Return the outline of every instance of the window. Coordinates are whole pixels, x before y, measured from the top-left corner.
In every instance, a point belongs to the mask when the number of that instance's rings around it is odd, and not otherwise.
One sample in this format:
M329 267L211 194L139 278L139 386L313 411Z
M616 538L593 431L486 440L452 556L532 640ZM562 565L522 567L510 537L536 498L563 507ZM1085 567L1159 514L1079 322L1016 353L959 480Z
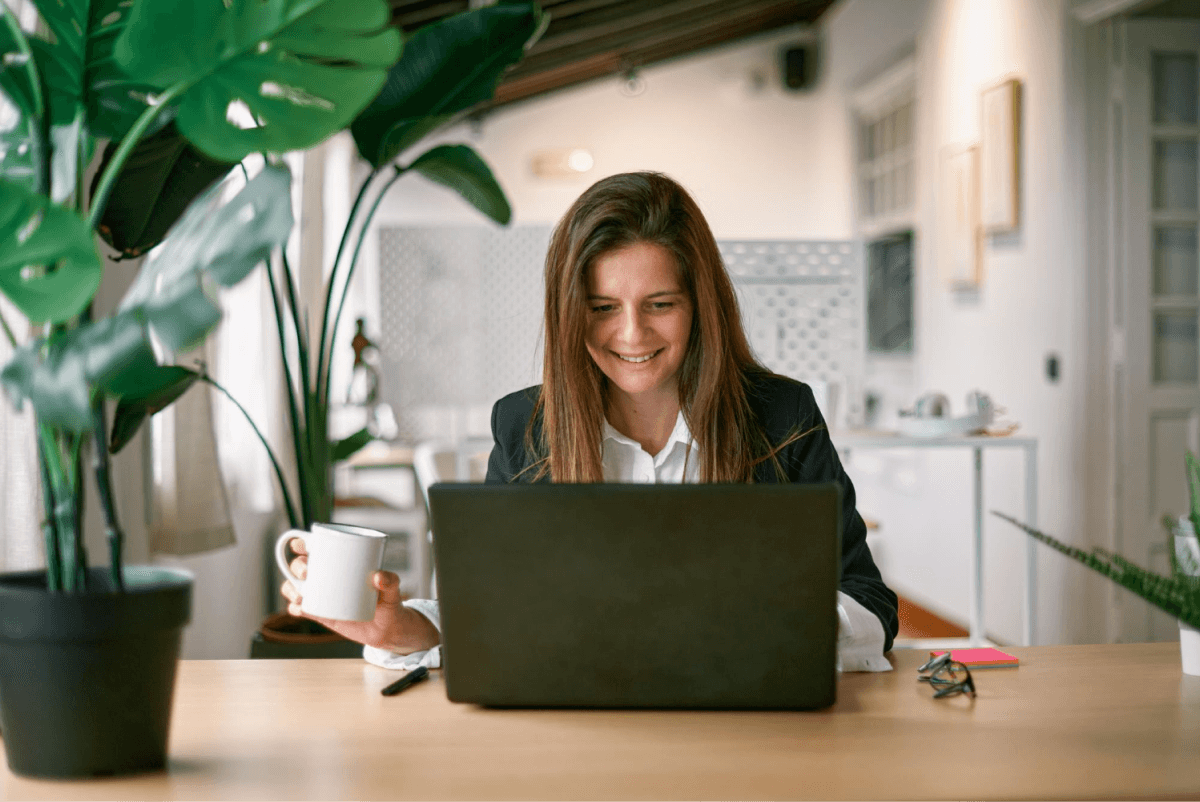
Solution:
M868 81L852 94L851 106L854 123L855 217L858 234L866 245L866 344L868 356L885 355L911 357L913 348L913 248L917 199L915 57L910 53Z
M863 234L872 238L884 233L911 228L913 223L916 173L914 161L915 145L915 70L911 58L891 68L854 94L853 104L857 136L856 165L857 218Z
M871 241L867 247L867 350L873 354L911 354L913 339L912 247L914 235L909 231Z

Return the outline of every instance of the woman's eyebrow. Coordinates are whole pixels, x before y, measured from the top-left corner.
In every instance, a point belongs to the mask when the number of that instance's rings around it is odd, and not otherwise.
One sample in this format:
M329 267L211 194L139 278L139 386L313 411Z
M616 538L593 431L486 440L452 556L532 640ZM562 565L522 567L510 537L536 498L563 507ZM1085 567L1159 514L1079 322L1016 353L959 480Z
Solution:
M643 297L648 298L656 298L664 296L683 295L682 290L662 290ZM596 300L620 300L614 297L601 295L590 294L586 297L589 301Z

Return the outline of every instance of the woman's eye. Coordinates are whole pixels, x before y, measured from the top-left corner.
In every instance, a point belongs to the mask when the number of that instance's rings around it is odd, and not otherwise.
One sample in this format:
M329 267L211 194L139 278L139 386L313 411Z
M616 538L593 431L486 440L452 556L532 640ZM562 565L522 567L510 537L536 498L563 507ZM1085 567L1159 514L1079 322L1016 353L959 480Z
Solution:
M611 311L616 307L611 304L603 304L601 305L597 305L592 307L592 311L596 313L606 313Z
M655 302L651 305L654 310L664 310L672 308L674 306L673 302Z

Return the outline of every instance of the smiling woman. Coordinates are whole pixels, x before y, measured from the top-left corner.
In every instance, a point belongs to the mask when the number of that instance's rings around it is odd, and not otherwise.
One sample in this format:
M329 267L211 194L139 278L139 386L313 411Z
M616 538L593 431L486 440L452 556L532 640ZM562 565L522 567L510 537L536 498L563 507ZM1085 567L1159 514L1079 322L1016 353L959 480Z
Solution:
M841 578L838 596L839 656L843 670L891 670L884 656L897 630L896 596L883 582L866 543L866 527L855 507L855 490L842 468L810 387L770 372L755 360L741 325L735 292L709 227L695 201L678 183L658 173L632 173L606 177L584 192L559 223L550 241L545 270L543 384L507 395L496 403L491 417L495 444L489 459L487 482L838 483L841 488ZM373 622L321 622L368 647L366 658L386 667L437 666L437 651L403 657L439 644L440 611L436 600L400 601L396 575L381 571L373 578L380 595ZM299 594L290 584L283 588L293 614L302 614ZM302 578L306 567L301 556L291 570Z

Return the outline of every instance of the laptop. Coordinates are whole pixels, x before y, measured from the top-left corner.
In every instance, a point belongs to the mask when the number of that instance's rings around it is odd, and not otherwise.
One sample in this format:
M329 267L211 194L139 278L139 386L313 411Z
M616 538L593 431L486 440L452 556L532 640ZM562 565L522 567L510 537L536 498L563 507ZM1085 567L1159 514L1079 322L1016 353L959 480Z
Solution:
M656 485L606 484L434 484L429 495L442 629L444 676L449 700L495 707L805 709L827 707L836 700L836 594L840 572L841 488L836 484L745 484Z

